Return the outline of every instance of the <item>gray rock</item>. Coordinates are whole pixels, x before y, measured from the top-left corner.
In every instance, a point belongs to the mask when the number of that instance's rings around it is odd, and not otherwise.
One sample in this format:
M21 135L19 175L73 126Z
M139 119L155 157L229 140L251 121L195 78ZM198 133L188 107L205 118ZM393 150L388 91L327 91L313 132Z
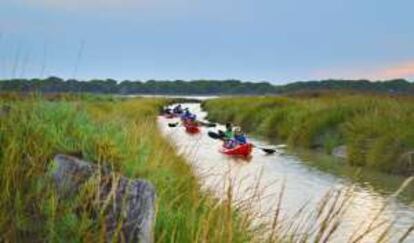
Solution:
M52 174L59 196L64 198L72 196L77 192L84 183L93 181L98 185L97 190L99 190L98 197L94 205L94 209L97 213L104 212L104 217L107 235L107 241L144 242L153 242L153 227L155 219L155 205L156 195L154 186L150 182L143 180L133 180L111 172L109 170L71 156L63 155L58 155L54 158Z
M337 147L332 150L332 155L339 158L343 159L347 159L347 149L346 145L342 145Z
M65 155L57 155L54 159L52 166L52 175L57 187L59 195L62 197L72 197L80 188L86 181L92 177L92 175L98 171L98 166L85 161L80 160L74 157Z

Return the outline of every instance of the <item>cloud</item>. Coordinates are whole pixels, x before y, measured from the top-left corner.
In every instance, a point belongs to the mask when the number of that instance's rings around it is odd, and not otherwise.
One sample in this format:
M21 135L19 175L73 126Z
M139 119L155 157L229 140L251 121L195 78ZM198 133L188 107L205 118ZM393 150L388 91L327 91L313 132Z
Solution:
M382 80L386 80L399 78L403 78L410 79L414 78L414 60L412 61L408 61L386 65L384 65L381 67L355 68L333 68L316 70L310 74L318 79L337 78L361 79Z
M385 68L378 71L376 75L380 77L389 78L407 78L414 77L414 60L410 62L402 63L394 66Z

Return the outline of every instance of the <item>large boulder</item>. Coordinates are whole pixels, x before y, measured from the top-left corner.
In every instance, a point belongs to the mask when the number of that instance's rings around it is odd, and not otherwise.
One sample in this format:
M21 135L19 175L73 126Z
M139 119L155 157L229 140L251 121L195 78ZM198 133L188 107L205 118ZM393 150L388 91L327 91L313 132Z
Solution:
M72 156L64 155L58 155L54 158L52 175L59 195L62 198L70 197L77 193L81 187L87 182L95 183L100 186L95 187L100 191L94 195L98 195L97 202L93 204L95 212L104 212L104 218L107 235L107 241L144 242L153 242L153 227L155 219L155 205L156 195L154 186L148 181L136 179L129 179L118 174L114 173L107 169Z

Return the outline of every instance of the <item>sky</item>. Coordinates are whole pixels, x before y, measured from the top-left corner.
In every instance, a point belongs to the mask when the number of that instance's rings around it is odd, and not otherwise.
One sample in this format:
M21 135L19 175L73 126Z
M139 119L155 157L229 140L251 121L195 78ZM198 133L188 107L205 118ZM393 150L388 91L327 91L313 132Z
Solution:
M397 78L414 79L414 21L413 17L414 1L408 0L203 0L0 0L0 78L42 78L54 75L67 79L72 78L87 80L97 78L112 78L117 80L238 79L249 81L266 81L278 84L302 80L314 80L334 78L383 80Z

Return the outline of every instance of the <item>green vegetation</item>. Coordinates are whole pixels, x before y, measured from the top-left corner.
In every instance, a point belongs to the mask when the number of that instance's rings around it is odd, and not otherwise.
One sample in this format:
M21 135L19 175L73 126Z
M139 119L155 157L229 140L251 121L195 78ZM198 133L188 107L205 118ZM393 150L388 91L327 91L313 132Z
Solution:
M232 95L236 94L245 95L258 95L269 94L292 93L305 91L334 90L347 90L363 92L375 92L397 94L414 94L414 84L403 79L373 82L366 80L329 80L319 81L297 82L284 85L273 85L267 82L242 82L238 80L204 80L184 81L180 80L172 81L160 81L150 80L145 82L137 81L126 81L118 82L112 79L100 80L80 81L72 79L68 80L63 80L57 77L50 77L46 79L22 79L0 80L0 91L7 92L39 92L50 93L62 92L81 93L83 92L105 94L158 94L181 95Z
M260 97L224 98L206 101L203 106L209 113L209 118L223 122L231 121L242 126L245 130L270 139L285 141L290 144L310 148L323 148L327 153L331 153L334 148L341 145L347 145L348 164L367 167L391 173L414 174L413 152L414 148L414 99L410 97L393 97L382 95L332 94L324 94L301 95L278 97Z
M158 108L168 101L163 99L123 99L106 96L79 95L27 96L9 94L0 96L0 186L2 193L0 200L0 241L11 242L103 242L105 233L103 215L95 215L92 208L96 194L95 183L87 183L75 197L65 200L59 199L49 176L51 161L55 154L62 153L73 154L102 165L109 166L115 171L133 178L146 178L157 187L157 216L155 228L155 242L304 242L312 239L316 242L325 242L332 238L340 227L342 217L352 201L352 188L329 192L321 199L320 206L305 213L303 208L298 209L297 217L282 222L279 211L283 196L283 189L278 198L278 206L270 225L260 225L252 226L252 220L260 217L242 209L249 209L256 198L233 204L231 185L222 201L215 200L208 192L202 192L190 168L180 157L176 156L173 149L158 133L155 120ZM350 239L378 238L383 239L389 236L392 222L377 221L378 216L374 215L372 222L358 234L349 235ZM370 235L374 230L385 225L385 230L377 236ZM414 228L410 227L401 236L401 241L409 235ZM378 215L382 214L386 206L384 201L384 207L379 208ZM282 103L286 105L292 102L284 99ZM273 101L264 106L269 106Z
M171 146L159 136L155 121L158 108L167 101L159 99L142 99L124 100L107 97L62 95L45 97L6 95L0 99L0 186L2 193L0 201L0 229L1 241L12 242L103 242L104 224L100 218L95 219L90 206L95 196L92 185L86 186L78 196L67 201L59 200L53 185L47 176L52 158L58 153L78 154L87 160L110 166L116 171L131 177L144 178L155 184L158 198L156 227L155 228L156 242L246 242L250 240L252 232L248 230L249 222L246 218L235 214L230 202L219 204L207 194L202 194L189 166L181 158L176 156Z

